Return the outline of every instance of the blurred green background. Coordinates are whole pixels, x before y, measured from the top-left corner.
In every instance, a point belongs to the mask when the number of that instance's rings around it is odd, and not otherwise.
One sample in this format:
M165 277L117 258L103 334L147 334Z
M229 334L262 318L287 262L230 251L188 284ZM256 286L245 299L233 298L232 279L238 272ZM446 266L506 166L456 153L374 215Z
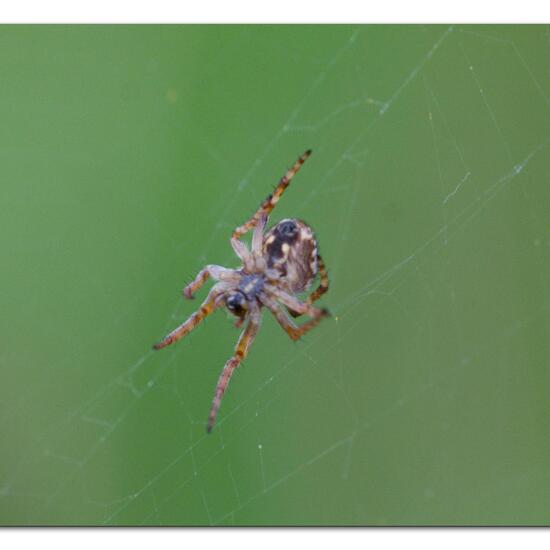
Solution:
M549 350L550 280L550 32L544 26L5 26L0 27L1 272L0 523L5 524L211 525L550 524ZM305 218L316 230L333 286L322 302L335 314L299 343L292 343L268 315L246 362L234 376L212 435L204 432L216 380L240 333L222 310L176 346L154 353L149 346L187 317L199 303L182 301L179 290L207 263L236 266L228 235L250 215L302 150L315 150L276 210L272 221L289 216Z

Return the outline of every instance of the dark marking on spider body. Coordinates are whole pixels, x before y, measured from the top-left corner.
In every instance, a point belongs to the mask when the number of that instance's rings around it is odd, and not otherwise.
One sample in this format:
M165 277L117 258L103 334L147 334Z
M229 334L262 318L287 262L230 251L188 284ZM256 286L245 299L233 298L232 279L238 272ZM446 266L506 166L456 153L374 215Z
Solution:
M291 180L312 152L307 150L280 180L273 193L266 198L252 217L244 224L233 231L231 245L242 263L240 269L230 269L215 265L208 265L198 274L194 281L183 289L183 296L191 300L195 292L211 277L217 281L200 308L154 347L160 349L184 337L207 316L219 307L224 306L238 318L237 327L248 321L239 339L233 356L227 361L218 381L207 425L208 433L212 429L225 391L233 372L245 357L259 329L263 308L267 308L292 340L297 340L320 322L329 312L312 304L329 289L328 276L322 259L318 252L317 242L310 226L298 219L286 219L279 222L264 234L269 215L288 186ZM318 274L320 279L318 287L303 301L297 298L295 294L308 290ZM298 327L287 314L297 317L306 314L310 319ZM249 230L253 230L251 249L240 240Z

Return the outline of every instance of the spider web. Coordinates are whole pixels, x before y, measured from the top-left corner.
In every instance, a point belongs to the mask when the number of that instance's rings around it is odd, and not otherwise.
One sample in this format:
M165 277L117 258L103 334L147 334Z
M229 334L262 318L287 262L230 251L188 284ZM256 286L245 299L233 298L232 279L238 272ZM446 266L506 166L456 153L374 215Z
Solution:
M548 176L550 140L549 30L542 27L338 27L338 46L318 56L293 50L288 62L315 75L296 84L297 94L265 140L259 139L238 179L215 178L203 227L214 228L189 240L178 234L163 252L165 265L150 266L163 274L154 297L170 295L171 307L151 302L138 315L161 315L165 324L150 337L151 342L185 318L196 304L172 297L206 262L235 266L228 244L228 233L252 211L282 173L305 147L315 150L274 213L274 221L288 215L304 217L315 227L331 279L331 290L322 301L335 315L298 344L287 342L274 322L266 318L248 360L235 376L225 397L213 435L203 433L215 381L238 336L222 314L204 324L184 343L156 353L121 344L120 356L98 358L109 366L74 403L62 401L30 439L21 445L8 426L28 426L29 400L44 391L43 382L26 381L29 391L17 402L4 397L5 448L0 487L4 523L156 524L303 524L546 523L549 491L546 393L549 327L548 258L550 243ZM145 299L137 296L126 311L110 311L111 318L79 343L73 355L49 358L46 372L59 383L57 372L98 349L107 333L124 333L126 321L143 307ZM207 131L197 137L220 171L231 160L210 143ZM209 52L214 72L223 65L223 55ZM92 290L106 288L108 279L93 281ZM149 324L143 332L143 349L148 346ZM232 39L246 40L243 28Z

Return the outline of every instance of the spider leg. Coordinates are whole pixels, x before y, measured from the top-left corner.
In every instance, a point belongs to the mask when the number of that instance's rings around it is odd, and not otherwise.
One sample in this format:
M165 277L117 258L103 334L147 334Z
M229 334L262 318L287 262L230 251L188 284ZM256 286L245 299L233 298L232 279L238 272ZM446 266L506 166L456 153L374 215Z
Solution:
M211 432L217 416L218 411L220 407L222 398L226 390L232 375L235 370L246 356L251 345L260 327L261 315L259 308L256 308L251 311L248 323L241 335L236 346L234 355L226 363L219 378L208 419L207 428L207 433Z
M263 304L269 309L285 332L286 332L291 339L295 341L300 339L305 334L319 323L322 318L328 316L328 311L323 309L313 308L314 312L312 318L300 326L296 326L294 322L289 318L277 302L265 294L261 294L260 298Z
M317 253L317 262L320 278L319 286L307 297L305 301L307 304L311 304L317 300L325 293L329 290L329 280L327 271L323 260L321 256ZM289 313L294 317L298 317L302 314L292 309L288 309Z
M252 240L252 252L256 257L260 257L262 254L262 246L264 237L263 233L268 220L268 215L264 213L261 215L259 220L257 224L254 228Z
M196 327L204 318L210 314L222 304L221 296L223 295L223 290L216 284L211 290L207 297L198 310L194 313L182 324L172 331L159 342L152 347L156 350L163 348L184 337Z
M239 239L251 229L257 225L263 215L268 216L279 200L295 175L299 170L303 164L311 154L311 150L308 150L303 153L289 170L285 174L280 180L274 191L263 201L258 209L250 219L242 225L236 228L232 235L232 239Z
M328 316L329 314L328 310L318 308L306 302L305 303L281 289L270 284L266 284L265 289L266 293L280 302L290 310L294 311L297 315L301 315L305 314L313 318L321 316Z
M245 319L244 318L240 318L235 321L234 325L236 328L240 328L243 324Z
M215 265L208 265L202 269L193 281L185 287L182 291L183 296L188 299L194 299L194 293L200 289L208 279L210 277L217 281L223 280L221 281L233 282L238 279L238 273L234 270Z
M317 253L317 260L318 268L320 276L320 280L319 285L315 291L311 293L309 297L306 299L306 303L311 304L317 300L325 293L329 290L329 282L328 273L322 257Z
M245 243L241 241L236 238L232 237L230 240L233 249L235 253L244 264L251 261L251 255L249 250Z

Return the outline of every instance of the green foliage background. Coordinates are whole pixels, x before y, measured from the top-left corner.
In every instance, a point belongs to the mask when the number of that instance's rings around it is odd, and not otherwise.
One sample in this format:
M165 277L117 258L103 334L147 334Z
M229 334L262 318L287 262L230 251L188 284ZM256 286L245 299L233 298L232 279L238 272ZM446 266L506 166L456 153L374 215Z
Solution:
M0 26L1 271L0 520L2 524L106 524L111 525L548 524L550 508L549 365L550 185L550 34L547 27L529 26ZM310 147L315 151L276 210L274 219L298 215L314 225L333 285L323 302L335 314L300 343L292 343L268 316L247 361L232 380L213 434L205 435L205 422L218 375L239 334L225 314L219 312L179 345L156 353L149 347L199 305L182 301L179 290L206 262L235 266L228 239L231 229L248 217L299 153Z

